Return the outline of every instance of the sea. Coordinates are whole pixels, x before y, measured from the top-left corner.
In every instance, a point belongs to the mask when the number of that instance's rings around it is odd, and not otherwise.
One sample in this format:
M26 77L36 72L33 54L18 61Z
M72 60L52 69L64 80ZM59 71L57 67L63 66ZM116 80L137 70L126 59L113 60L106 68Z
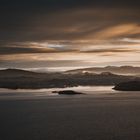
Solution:
M99 95L108 93L111 94L115 93L117 92L112 89L114 87L112 86L79 86L75 87L71 87L61 88L56 88L40 89L15 89L17 90L13 89L7 89L1 88L0 91L0 98L7 97L53 97L51 96L56 97L61 95L58 95L58 93L53 93L53 91L59 91L68 90L72 90L78 92L85 93L82 95L94 95L101 94Z

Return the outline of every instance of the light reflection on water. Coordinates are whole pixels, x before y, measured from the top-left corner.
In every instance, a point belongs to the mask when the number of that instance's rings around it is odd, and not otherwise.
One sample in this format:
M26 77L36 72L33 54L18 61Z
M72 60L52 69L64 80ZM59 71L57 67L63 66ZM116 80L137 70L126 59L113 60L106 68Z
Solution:
M99 94L114 93L115 91L111 89L114 87L110 86L79 86L77 87L72 87L62 88L58 88L42 89L33 90L25 89L19 89L15 90L7 89L0 89L0 97L5 96L21 96L19 97L24 96L22 97L29 96L56 96L59 94L55 93L52 93L52 91L70 90L72 90L80 92L87 94L91 94L89 95L95 94Z

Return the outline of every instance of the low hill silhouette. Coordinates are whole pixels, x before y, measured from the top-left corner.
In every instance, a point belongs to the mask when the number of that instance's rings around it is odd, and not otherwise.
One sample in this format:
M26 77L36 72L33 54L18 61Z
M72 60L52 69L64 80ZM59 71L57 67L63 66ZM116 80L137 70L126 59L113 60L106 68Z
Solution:
M127 82L123 82L118 84L114 87L115 90L124 91L140 91L140 81L131 81Z

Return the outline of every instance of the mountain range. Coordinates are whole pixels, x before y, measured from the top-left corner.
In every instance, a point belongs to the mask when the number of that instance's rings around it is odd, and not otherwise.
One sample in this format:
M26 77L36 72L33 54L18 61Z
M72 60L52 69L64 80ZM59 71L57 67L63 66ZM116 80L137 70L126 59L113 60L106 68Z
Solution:
M4 70L0 70L0 88L20 89L31 89L50 88L60 88L78 86L84 86L103 85L115 85L121 82L125 82L135 80L139 80L140 82L140 77L133 76L121 75L114 74L110 72L95 73L85 72L79 72L79 70L76 70L76 72L72 72L56 73L40 73L28 71L17 69L8 69Z
M115 74L128 75L135 75L140 76L140 67L126 66L119 66L121 67L113 66L108 66L106 67L94 67L88 68L78 69L66 71L66 73L72 73L70 74L75 73L86 73L84 72L92 73L96 73L98 74L104 72L110 72Z

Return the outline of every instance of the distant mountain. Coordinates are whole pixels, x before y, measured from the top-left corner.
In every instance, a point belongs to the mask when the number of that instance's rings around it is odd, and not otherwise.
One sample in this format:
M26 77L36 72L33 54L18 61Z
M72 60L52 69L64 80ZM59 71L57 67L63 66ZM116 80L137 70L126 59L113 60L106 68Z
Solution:
M18 81L19 78L19 80L22 79L30 79L31 80L35 78L39 78L43 77L43 74L30 71L23 70L19 69L7 69L3 70L0 70L0 81L2 81L4 79L8 81L13 80Z
M70 74L79 73L83 73L87 72L92 73L97 73L108 72L116 74L129 75L140 75L140 67L126 66L122 66L118 67L114 66L108 66L106 67L95 67L80 69L66 71L66 73L72 73Z
M0 70L0 74L4 73L7 74L35 74L35 72L29 71L18 69L9 69L11 68L8 69Z
M124 91L140 91L140 81L131 81L127 82L123 82L118 84L114 87L115 90Z
M125 82L140 79L139 77L132 76L128 76L112 74L111 72L103 72L99 74L86 72L82 73L78 72L74 73L39 73L28 71L16 69L8 69L4 70L0 70L0 88L20 89L31 89L50 88L59 88L77 86L84 86L103 85L115 85L121 82Z

